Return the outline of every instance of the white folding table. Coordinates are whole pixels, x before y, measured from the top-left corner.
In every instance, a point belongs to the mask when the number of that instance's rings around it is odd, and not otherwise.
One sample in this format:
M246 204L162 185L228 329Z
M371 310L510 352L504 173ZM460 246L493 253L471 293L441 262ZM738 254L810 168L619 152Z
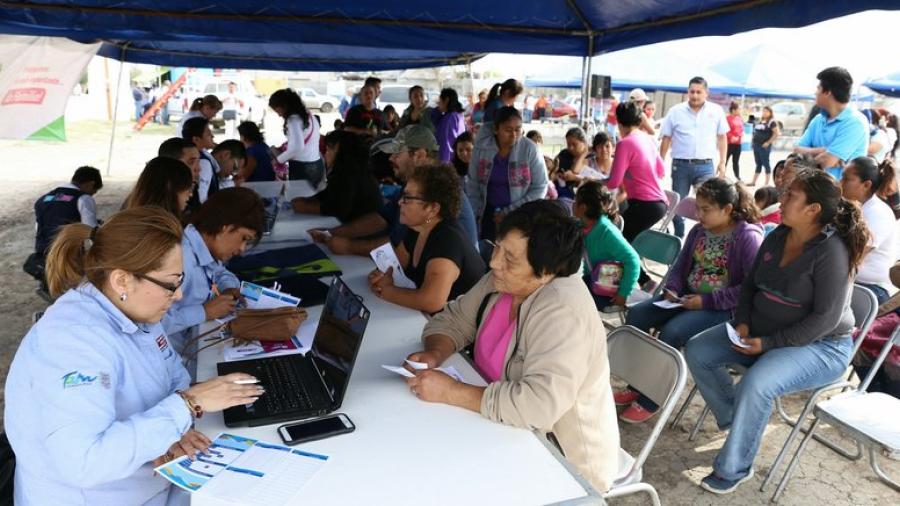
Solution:
M344 280L355 293L362 296L371 316L340 413L346 413L357 426L353 433L299 445L301 449L330 456L329 462L304 486L292 504L453 505L491 504L526 505L551 504L604 504L601 497L544 437L534 432L489 421L477 413L455 407L421 401L410 393L402 377L383 369L381 364L398 365L411 353L421 349L421 332L426 320L421 313L380 300L369 291L366 277L375 264L368 258L331 255L342 270ZM258 248L281 247L291 241L310 241L305 230L317 226L332 226L337 223L331 218L297 215L289 210L282 210L272 233L263 240ZM212 437L223 431L279 444L276 425L248 428L225 428L221 413L209 413L197 422L197 429ZM219 344L202 351L198 358L198 379L216 376L216 363L223 361L223 345ZM464 358L456 354L444 365L453 365L470 383L483 380ZM192 505L216 504L200 495L193 497ZM309 318L319 318L320 306L309 308ZM292 194L311 194L313 190L300 191L293 182Z

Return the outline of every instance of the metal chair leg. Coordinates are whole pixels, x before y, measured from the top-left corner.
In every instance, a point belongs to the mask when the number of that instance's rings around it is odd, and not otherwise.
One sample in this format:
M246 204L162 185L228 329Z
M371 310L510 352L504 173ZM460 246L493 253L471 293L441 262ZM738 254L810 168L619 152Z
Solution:
M768 475L761 485L759 491L764 491L769 484L774 478L784 458L797 436L803 428L802 423L812 410L815 403L823 391L817 391L809 398L803 410L797 420L798 423L792 424L792 429L785 441L785 442L769 470ZM776 398L776 405L780 407L780 398Z
M698 391L698 387L695 385L690 392L687 398L682 405L671 424L670 423L670 428L674 428L678 426L682 420L688 408L694 397Z
M700 416L694 426L689 436L689 441L694 441L705 419L709 413L710 409L708 405L706 405Z
M771 500L776 504L784 490L800 459L802 453L805 449L811 438L814 434L817 427L821 420L817 418L813 420L813 421L808 431L798 447L786 470ZM774 476L773 470L770 470L769 477Z
M855 461L864 457L862 446L857 440L856 445L856 452L852 453L826 438L825 436L816 433L813 438L818 442L847 459ZM786 412L781 401L780 397L775 399L776 410L780 417L784 422L793 427L797 425L798 419L792 419ZM807 407L812 406L814 402L825 390L815 392L807 402ZM832 390L840 387L842 392L850 388L847 384L842 387L836 384L833 388L826 389ZM800 431L806 433L807 429L801 426Z
M878 463L877 455L880 448L878 448L874 445L870 445L869 448L870 463L872 468L875 473L882 481L895 490L900 491L900 483L888 477L884 471L880 467Z

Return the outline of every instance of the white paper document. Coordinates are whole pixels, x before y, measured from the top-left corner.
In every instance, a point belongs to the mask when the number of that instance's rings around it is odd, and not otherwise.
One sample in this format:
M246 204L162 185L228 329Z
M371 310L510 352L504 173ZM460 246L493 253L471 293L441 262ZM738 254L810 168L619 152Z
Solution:
M392 268L392 279L395 286L408 289L415 289L416 285L405 275L394 250L389 242L371 251L370 255L379 270L384 273L390 268Z
M215 439L209 449L209 455L198 454L196 460L192 461L185 456L156 468L156 472L175 485L190 492L216 498L233 504L270 506L288 503L328 460L328 456L306 452L275 444L223 433Z
M465 380L455 367L451 366L443 367L436 368L436 370L444 373L458 381L465 382ZM403 367L384 365L381 366L387 370L408 378L414 377L414 374ZM407 361L413 368L421 370L428 368L427 365L416 362ZM416 365L425 366L423 367L417 367Z
M665 309L672 309L682 307L684 305L680 302L673 302L666 299L662 299L652 303L656 306Z
M301 299L279 291L244 281L241 284L240 293L246 302L247 309L271 309L283 307L295 307L299 305Z
M740 336L734 328L729 322L725 323L727 333L730 340L732 344L741 348L750 348L750 346L742 342Z

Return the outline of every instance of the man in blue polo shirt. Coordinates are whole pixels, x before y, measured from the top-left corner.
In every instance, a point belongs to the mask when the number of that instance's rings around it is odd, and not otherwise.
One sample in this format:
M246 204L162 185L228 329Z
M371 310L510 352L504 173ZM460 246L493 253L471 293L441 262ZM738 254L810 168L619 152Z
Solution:
M848 161L867 154L868 140L868 122L860 112L849 106L853 78L846 69L839 67L830 67L818 73L819 84L816 89L815 100L821 111L810 123L794 149L796 153L813 155L817 164L837 179L841 178L843 164Z

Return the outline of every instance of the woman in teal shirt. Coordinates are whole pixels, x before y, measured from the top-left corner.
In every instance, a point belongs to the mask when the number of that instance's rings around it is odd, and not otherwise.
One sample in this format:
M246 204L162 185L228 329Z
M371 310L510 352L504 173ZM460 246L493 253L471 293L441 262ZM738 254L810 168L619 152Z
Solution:
M640 270L640 262L638 254L625 239L615 222L618 218L618 206L615 198L600 182L588 181L578 189L573 210L574 215L584 224L587 266L584 278L593 296L598 309L602 309L610 305L624 306L627 298L636 286ZM614 294L602 295L603 289L596 285L593 272L600 263L620 266L611 270L621 270L618 288Z

